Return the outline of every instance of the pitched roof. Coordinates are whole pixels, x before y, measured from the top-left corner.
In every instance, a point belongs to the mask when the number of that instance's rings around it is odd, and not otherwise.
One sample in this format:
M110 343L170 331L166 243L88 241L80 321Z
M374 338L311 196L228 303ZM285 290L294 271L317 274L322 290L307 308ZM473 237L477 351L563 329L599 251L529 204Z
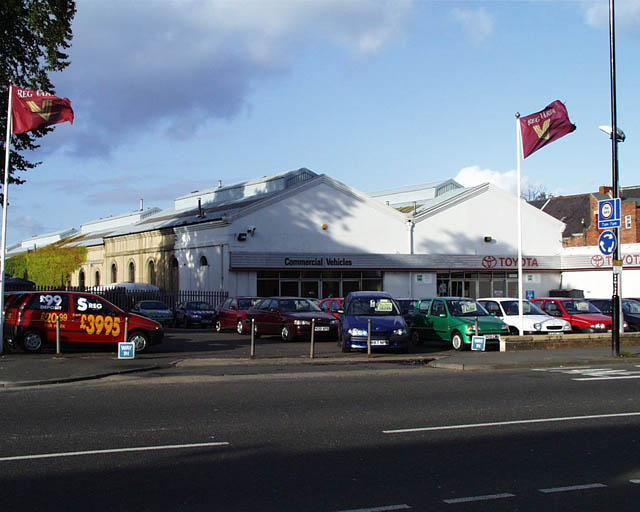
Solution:
M561 221L565 223L566 227L563 233L563 238L568 238L575 234L581 234L585 228L589 227L591 222L590 201L590 193L567 196L560 196L537 200L529 201L530 204Z

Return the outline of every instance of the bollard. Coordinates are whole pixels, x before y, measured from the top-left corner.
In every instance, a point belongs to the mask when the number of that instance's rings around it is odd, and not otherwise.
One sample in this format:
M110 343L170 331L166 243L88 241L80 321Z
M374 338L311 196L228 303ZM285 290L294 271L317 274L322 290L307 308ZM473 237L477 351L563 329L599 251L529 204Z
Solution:
M129 318L127 317L125 317L124 336L124 342L128 341L128 330Z
M369 358L372 357L371 348L371 319L368 319L367 340L367 353Z
M57 315L56 320L56 357L60 357L61 353L60 340L60 317L61 316Z
M312 319L311 324L311 335L310 354L310 358L313 359L314 357L314 344L315 324L315 319Z
M255 320L253 317L251 320L251 328L250 349L250 359L254 359L255 357Z
M478 316L476 316L475 319L475 335L478 336L480 335L479 330L478 320Z

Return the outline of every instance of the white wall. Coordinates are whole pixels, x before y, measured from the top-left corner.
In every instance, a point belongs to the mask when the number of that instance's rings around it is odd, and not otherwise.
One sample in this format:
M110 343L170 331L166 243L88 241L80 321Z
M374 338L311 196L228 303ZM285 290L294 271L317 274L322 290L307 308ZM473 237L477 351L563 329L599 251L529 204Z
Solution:
M255 210L233 221L232 231L236 233L255 227L255 234L247 236L246 242L231 241L231 250L263 252L321 252L326 254L332 251L339 253L408 253L408 233L404 226L404 217L392 208L378 203L372 199L365 200L336 188L325 182L291 195L264 208Z
M384 273L383 282L383 290L398 298L413 298L428 297L437 295L436 288L436 273L423 272L392 272L388 271Z
M489 185L485 190L462 202L441 210L415 224L415 253L493 255L517 256L517 204L515 196L493 185ZM523 201L522 206L522 244L524 256L531 255L536 256L561 254L562 248L562 234L565 224ZM484 236L490 236L493 240L489 243L484 242Z

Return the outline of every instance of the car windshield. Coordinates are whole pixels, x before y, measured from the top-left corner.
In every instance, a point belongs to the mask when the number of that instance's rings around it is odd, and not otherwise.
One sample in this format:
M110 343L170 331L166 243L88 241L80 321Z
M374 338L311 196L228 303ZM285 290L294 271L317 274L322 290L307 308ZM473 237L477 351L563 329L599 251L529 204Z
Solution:
M260 300L261 299L255 298L247 298L243 299L238 299L238 309L244 310L248 309L252 306L257 304Z
M383 297L356 297L350 301L346 313L348 315L384 316L396 316L400 315L397 305L395 303L392 299Z
M631 314L640 314L640 302L633 300L623 300L622 302L624 311Z
M159 301L146 301L140 303L140 309L153 310L164 310L169 309L167 305Z
M563 301L562 303L569 314L575 314L598 313L602 313L599 309L589 302L585 300L571 300L567 301Z
M502 305L505 311L506 315L511 316L519 316L519 308L518 301L512 300L514 301L502 301ZM527 301L523 301L523 315L547 315L537 306Z
M307 299L284 299L280 301L280 306L283 312L312 312L321 311L319 307L311 301Z
M187 309L196 310L212 310L213 308L209 303L203 302L189 302L187 305Z
M396 299L396 302L402 311L406 311L411 312L413 311L418 300L414 299Z
M446 301L448 306L449 311L452 316L459 316L463 317L470 316L488 316L489 314L484 307L474 300L470 299L450 299Z

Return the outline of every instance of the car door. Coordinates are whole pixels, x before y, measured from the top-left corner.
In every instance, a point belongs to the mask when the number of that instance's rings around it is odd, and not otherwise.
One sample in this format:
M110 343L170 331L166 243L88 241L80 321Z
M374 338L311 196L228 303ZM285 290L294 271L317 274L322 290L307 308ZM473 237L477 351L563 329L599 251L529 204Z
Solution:
M269 310L273 301L269 298L268 298L261 301L257 308L252 311L252 317L255 322L255 327L258 333L263 334L269 334L269 327L268 323L269 317Z
M444 300L439 299L435 299L432 303L428 319L431 323L432 337L439 340L445 341L449 341L449 321L450 319L445 304Z
M73 308L72 317L74 324L83 337L77 341L82 341L96 343L112 343L124 341L126 314L98 296L74 294L72 302Z

